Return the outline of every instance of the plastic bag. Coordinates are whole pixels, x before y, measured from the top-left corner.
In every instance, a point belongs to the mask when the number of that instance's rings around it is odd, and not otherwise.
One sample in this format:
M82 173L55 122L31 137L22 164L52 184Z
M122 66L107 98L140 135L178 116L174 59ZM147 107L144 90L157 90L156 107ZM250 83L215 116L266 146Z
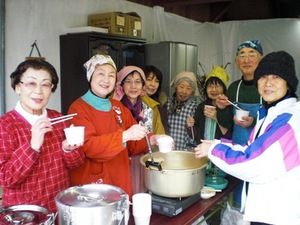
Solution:
M232 208L231 207L227 201L227 208L225 210L221 219L221 224L219 225L250 225L250 222L244 221L243 218L243 214L237 210Z

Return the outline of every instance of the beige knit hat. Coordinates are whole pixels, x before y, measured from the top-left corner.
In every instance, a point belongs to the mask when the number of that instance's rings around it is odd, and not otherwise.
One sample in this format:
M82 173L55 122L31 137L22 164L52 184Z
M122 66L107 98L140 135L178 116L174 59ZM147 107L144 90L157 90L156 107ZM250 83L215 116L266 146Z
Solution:
M200 94L198 88L196 76L193 72L183 71L179 73L178 73L172 81L171 80L170 86L176 88L179 83L184 80L188 81L192 87L194 91L194 96L200 96Z

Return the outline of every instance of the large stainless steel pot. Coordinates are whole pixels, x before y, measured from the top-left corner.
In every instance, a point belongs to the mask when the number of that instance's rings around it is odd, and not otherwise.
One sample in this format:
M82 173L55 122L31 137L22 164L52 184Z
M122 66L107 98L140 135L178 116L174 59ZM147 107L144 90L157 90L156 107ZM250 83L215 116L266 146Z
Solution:
M112 185L100 184L86 184L88 185L76 186L67 189L57 194L55 200L58 210L59 225L84 225L82 224L95 225L103 224L108 225L127 225L129 218L129 202L128 195L121 189Z
M36 225L53 225L54 223L54 219L55 215L44 208L40 206L36 205L15 205L17 206L12 206L4 208L0 208L0 224L3 225L25 224Z
M181 151L173 151L166 153L156 152L152 153L153 157L155 163L161 166L162 170L160 171L154 167L146 166L146 162L151 160L150 154L147 154L141 157L140 162L144 167L145 186L153 193L161 196L173 198L186 197L199 193L200 193L202 188L204 184L205 172L208 160L206 159L208 158L196 159L194 152ZM160 165L161 160L162 162Z

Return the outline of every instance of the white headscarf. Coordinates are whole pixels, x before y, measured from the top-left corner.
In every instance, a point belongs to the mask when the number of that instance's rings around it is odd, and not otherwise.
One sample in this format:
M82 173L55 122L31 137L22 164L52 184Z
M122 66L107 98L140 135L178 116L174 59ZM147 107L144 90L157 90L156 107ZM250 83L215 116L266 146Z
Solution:
M93 73L94 72L97 65L109 64L114 67L115 70L117 70L116 66L114 62L110 56L108 55L103 55L97 54L99 55L95 55L88 60L84 65L87 71L86 73L87 79L89 82L91 79L91 77Z

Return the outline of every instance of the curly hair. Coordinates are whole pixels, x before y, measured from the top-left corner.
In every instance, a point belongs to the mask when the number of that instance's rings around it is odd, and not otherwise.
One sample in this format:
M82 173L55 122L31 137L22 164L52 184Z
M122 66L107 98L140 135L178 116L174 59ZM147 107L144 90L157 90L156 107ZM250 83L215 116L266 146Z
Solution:
M12 72L10 76L11 80L11 87L15 90L16 85L20 83L22 75L30 68L34 69L35 70L43 70L48 71L51 77L51 82L53 85L52 90L50 91L54 92L56 90L59 79L56 71L54 67L48 62L41 59L30 59L32 60L27 60L20 63L17 67L14 72Z

